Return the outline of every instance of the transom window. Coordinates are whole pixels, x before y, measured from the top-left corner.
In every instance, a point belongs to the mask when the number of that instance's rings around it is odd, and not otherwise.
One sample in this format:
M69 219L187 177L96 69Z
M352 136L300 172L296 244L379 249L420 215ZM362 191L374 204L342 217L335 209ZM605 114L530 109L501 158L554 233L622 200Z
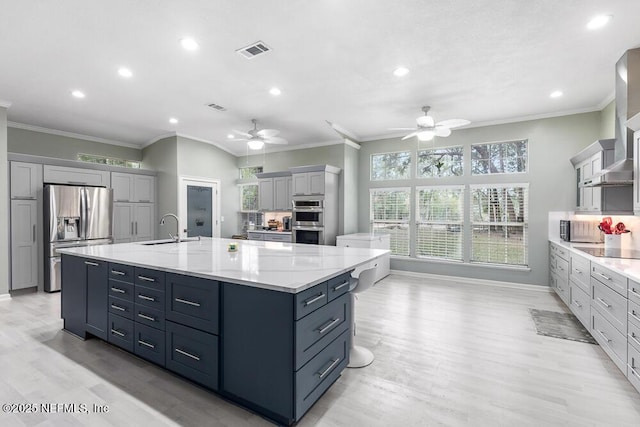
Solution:
M416 176L419 178L430 178L454 176L461 176L463 173L463 146L456 146L454 147L444 147L420 150L417 153L417 172Z
M77 156L77 160L83 162L100 164L130 168L140 168L141 164L139 161L128 160L124 159L113 158L102 156L94 155L79 153Z
M493 143L473 144L471 147L471 171L473 175L499 174L510 173L522 173L527 172L528 140L519 140L515 141Z
M258 173L262 173L263 171L263 166L253 166L249 167L245 167L239 168L240 179L257 179L256 174Z
M371 180L387 180L410 179L411 153L407 151L407 152L384 153L371 155Z

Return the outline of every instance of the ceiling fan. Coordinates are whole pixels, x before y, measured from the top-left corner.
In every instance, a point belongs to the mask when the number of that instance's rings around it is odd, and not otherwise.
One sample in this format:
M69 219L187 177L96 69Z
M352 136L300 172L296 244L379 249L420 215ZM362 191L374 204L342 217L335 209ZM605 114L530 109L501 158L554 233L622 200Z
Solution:
M268 144L273 144L284 145L289 144L287 140L281 137L276 136L280 131L273 129L265 129L257 130L257 119L252 119L252 121L254 128L246 132L234 130L235 133L244 137L241 139L237 139L237 141L248 141L248 147L253 150L259 150L263 148L265 143Z
M451 129L466 125L472 122L468 120L460 119L452 119L443 121L436 123L432 117L428 115L431 106L423 106L422 109L424 115L420 116L416 119L417 125L415 128L389 128L389 130L410 130L414 131L401 138L404 140L416 136L421 141L431 141L435 136L442 137L448 137L451 133Z

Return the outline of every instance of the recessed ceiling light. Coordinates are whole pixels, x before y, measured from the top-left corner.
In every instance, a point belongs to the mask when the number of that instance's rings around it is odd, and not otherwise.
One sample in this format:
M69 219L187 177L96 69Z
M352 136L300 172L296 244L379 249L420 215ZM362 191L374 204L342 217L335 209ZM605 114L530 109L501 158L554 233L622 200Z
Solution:
M118 69L118 73L121 77L126 78L131 78L133 74L131 70L127 68L123 67L122 67Z
M562 96L563 96L563 92L559 90L555 90L557 91L553 91L550 95L551 98L558 98Z
M393 74L398 77L402 77L407 75L409 73L409 69L408 69L405 67L400 66L393 71Z
M587 25L587 28L591 30L596 29L602 28L603 27L611 20L612 16L613 15L600 15L591 19Z
M227 137L229 139L233 139L236 137L232 134L228 134Z
M73 96L77 98L81 98L79 99L85 98L86 95L81 91L79 90L75 90L71 92L72 96Z
M279 88L275 87L274 87L270 89L269 92L272 95L277 96L281 94L281 90Z
M176 124L178 123L178 119L172 117L172 118L169 119L169 122L172 124Z
M199 47L198 43L193 39L191 38L183 38L179 40L181 45L185 50L193 51L197 50Z

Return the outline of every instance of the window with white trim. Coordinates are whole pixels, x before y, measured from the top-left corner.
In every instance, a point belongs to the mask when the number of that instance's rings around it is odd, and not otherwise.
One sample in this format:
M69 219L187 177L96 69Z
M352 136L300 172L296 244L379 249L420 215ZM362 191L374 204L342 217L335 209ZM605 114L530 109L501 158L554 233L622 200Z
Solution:
M263 171L263 166L249 166L247 167L243 167L239 168L239 175L240 179L257 179L256 174L258 173L262 173Z
M432 178L454 176L463 176L463 146L455 146L453 147L443 147L420 150L417 153L417 171L416 176L419 178Z
M240 192L240 212L255 212L259 210L258 201L258 183L249 183L247 184L239 184Z
M464 213L464 186L434 186L430 187L416 187L416 257L429 257L463 261Z
M398 188L394 189L370 189L370 211L371 231L388 234L390 235L390 247L392 255L407 256L410 254L409 242L410 235L409 231L410 209L411 190L408 188Z
M405 152L371 154L371 181L408 179L410 178L411 152Z
M497 185L470 185L472 206L471 217L472 239L471 261L474 262L528 266L528 184L515 184Z
M471 171L472 175L500 174L511 173L523 173L527 172L528 144L527 140L512 141L493 143L471 144Z

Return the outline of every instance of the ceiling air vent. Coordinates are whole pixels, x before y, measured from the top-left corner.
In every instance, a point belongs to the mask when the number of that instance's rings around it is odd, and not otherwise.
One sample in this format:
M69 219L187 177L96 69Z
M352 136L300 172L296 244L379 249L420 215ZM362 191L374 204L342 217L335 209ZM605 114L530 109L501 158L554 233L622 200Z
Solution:
M216 110L220 111L224 111L228 110L224 107L214 103L210 103L212 104L207 104L208 106Z
M257 56L267 52L271 50L267 45L260 41L259 41L250 45L237 50L235 51L248 59L251 59Z

